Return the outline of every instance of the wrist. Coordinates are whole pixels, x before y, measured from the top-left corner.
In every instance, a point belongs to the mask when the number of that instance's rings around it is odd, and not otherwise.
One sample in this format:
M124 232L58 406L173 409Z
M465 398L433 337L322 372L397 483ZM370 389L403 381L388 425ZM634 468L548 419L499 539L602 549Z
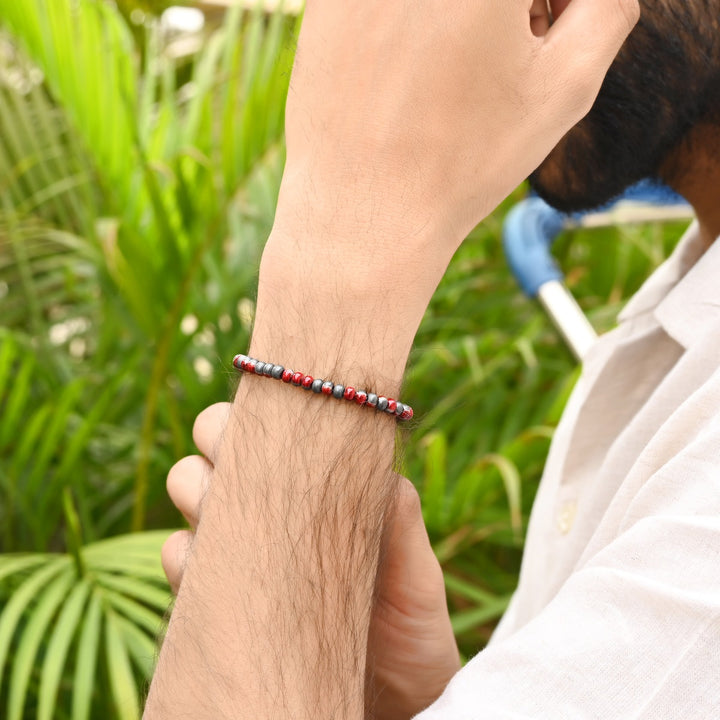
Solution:
M348 262L393 268L400 272L412 272L414 277L431 278L436 286L455 250L466 236L453 219L455 214L439 192L434 194L421 190L425 187L418 177L413 177L375 159L367 159L363 164L355 163L329 172L297 162L291 167L286 167L282 180L272 235L287 242L297 242L303 251L330 252Z
M274 229L264 251L260 269L256 318L253 334L252 353L259 357L275 358L287 366L318 373L359 372L377 377L378 382L399 382L419 323L444 269L416 263L409 253L386 252L371 243L351 246L342 242L335 243L327 233L299 233L291 235L284 230Z

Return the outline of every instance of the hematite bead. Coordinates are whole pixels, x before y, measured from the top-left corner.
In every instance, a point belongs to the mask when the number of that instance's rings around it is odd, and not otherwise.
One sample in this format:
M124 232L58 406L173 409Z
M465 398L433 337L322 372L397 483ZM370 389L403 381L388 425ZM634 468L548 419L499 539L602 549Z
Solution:
M399 402L396 403L396 408L395 413L397 416L401 416L405 409L405 407L403 403Z
M339 384L335 384L332 390L332 394L334 398L341 399L344 397L345 387Z
M318 394L321 393L324 382L322 379L315 379L312 383L311 388L313 392Z
M254 372L258 375L262 375L265 363L261 361L257 361L255 365Z
M283 366L279 365L274 365L272 368L271 372L271 376L275 379L281 379L283 375L284 370Z
M325 395L331 395L333 390L333 384L331 381L327 381L322 384L322 393Z
M376 394L372 393L368 393L367 397L366 404L372 407L376 407L378 402L378 397Z
M380 396L379 398L378 396L377 406L377 410L381 411L385 411L387 409L388 405L388 399L382 396Z
M273 365L272 363L265 363L264 366L263 370L263 374L267 377L272 377Z

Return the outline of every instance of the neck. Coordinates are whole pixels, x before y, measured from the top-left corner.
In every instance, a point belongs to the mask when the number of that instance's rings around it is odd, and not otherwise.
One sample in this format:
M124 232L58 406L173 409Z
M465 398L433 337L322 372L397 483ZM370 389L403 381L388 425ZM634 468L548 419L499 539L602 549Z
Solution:
M695 129L679 149L664 165L661 175L670 186L688 200L693 207L699 223L701 236L708 247L720 236L720 151L720 125L705 125Z

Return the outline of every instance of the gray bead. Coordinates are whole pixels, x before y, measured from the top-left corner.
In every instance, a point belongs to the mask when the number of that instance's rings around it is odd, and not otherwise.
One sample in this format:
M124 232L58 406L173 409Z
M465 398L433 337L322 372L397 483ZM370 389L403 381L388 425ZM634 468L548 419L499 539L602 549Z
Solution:
M344 395L345 387L339 384L337 384L333 386L332 396L338 399L342 399Z
M273 365L272 363L266 363L264 366L263 370L263 374L268 377L272 377Z
M380 396L379 398L378 396L377 406L377 410L381 411L385 411L387 409L388 405L388 400L385 396Z
M258 375L264 374L263 373L265 363L261 361L257 361L254 372Z
M334 384L330 381L325 381L322 385L322 389L326 389L329 388L331 392Z
M397 405L395 413L396 416L399 416L404 412L405 408L404 404L400 402L397 402Z
M368 392L366 404L372 407L376 407L378 402L378 396L373 393L369 393Z
M315 379L312 384L311 388L314 393L321 393L322 387L324 383L325 382L321 379Z
M283 366L279 365L274 365L272 368L271 372L271 376L276 379L281 379L284 370Z

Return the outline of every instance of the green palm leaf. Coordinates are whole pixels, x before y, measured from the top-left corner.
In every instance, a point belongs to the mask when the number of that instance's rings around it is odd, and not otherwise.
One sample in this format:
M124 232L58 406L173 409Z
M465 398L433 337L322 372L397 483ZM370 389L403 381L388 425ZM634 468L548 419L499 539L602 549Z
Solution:
M56 0L49 4L41 0L29 0L22 3L10 3L3 7L2 19L15 38L20 39L31 57L40 66L56 99L65 109L88 149L94 154L97 166L104 168L108 179L119 194L119 200L126 200L133 174L127 170L133 161L132 119L136 104L136 89L131 36L120 16L105 3L98 0L75 2L71 0Z
M21 720L26 699L26 695L36 655L48 627L57 609L64 600L73 583L74 575L72 568L67 568L42 589L20 637L14 659L9 688L7 720Z
M106 658L111 689L118 720L137 720L140 714L140 707L138 697L138 690L132 669L126 643L117 616L113 610L105 609L105 636Z
M144 686L150 679L155 661L156 637L162 634L170 594L159 560L161 547L169 531L155 531L108 539L80 548L81 562L77 563L68 555L0 555L0 597L10 596L0 613L0 681L9 676L7 720L22 720L24 710L31 706L30 696L37 692L38 718L48 720L62 707L75 720L87 720L105 697L112 697L118 718L137 720ZM131 559L130 563L113 565L112 560L126 556ZM105 664L97 664L102 655Z
M91 588L91 584L86 578L77 583L68 595L61 613L57 619L51 638L48 644L42 669L39 693L38 720L51 720L55 709L59 684L61 680L71 642L75 638L83 611L86 607Z
M15 589L0 615L0 669L4 669L9 648L17 630L19 622L39 592L57 575L67 568L70 563L69 558L61 556L44 556L42 566L36 570ZM13 563L18 573L26 569L20 564L11 556L1 556L0 561L0 568L6 563ZM2 687L3 675L0 673L0 688Z
M97 659L102 631L102 602L100 592L94 592L90 600L79 638L73 685L71 716L74 720L89 720L92 706L93 694L96 689Z

